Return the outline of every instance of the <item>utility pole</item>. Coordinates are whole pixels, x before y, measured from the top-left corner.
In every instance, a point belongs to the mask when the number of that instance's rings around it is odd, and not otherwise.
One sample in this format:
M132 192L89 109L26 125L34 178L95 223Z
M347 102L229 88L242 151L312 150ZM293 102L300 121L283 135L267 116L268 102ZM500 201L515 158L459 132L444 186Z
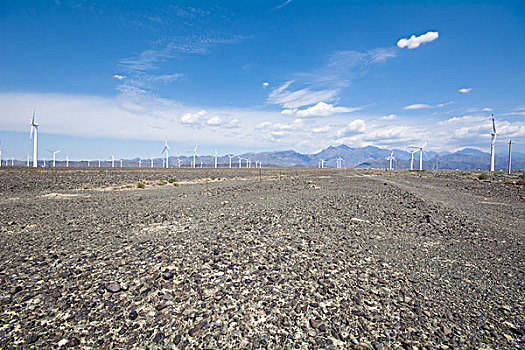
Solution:
M510 176L511 172L511 154L512 140L510 140L509 143L509 148L508 165L508 173Z

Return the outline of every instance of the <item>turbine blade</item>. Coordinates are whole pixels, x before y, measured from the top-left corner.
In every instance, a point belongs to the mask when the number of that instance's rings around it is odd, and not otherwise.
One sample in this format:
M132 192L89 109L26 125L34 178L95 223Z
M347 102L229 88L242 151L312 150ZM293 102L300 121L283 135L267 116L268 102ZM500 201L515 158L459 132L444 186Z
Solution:
M492 118L493 130L494 134L496 134L496 130L494 116L492 113Z

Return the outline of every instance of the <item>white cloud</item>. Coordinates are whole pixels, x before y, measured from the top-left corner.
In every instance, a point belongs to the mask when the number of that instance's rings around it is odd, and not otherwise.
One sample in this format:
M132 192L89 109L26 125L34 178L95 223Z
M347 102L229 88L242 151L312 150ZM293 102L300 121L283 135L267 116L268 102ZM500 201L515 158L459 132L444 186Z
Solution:
M262 88L263 86L264 88L269 86L269 83L267 82L263 82L262 84Z
M189 125L196 126L201 124L203 119L207 114L207 110L201 110L201 111L194 113L196 112L190 112L186 113L180 118L180 122L183 124Z
M256 125L255 128L257 129L261 129L268 128L272 126L272 123L268 121L266 121Z
M312 132L316 134L319 133L326 133L330 131L331 129L332 128L328 125L324 126L315 128L312 129Z
M482 111L488 111L489 112L493 110L490 108L483 108Z
M302 117L324 116L328 116L333 114L344 113L348 113L356 111L362 108L353 107L355 108L345 107L333 106L332 104L328 104L324 102L320 102L315 105L311 107L301 110L296 111L297 116Z
M288 81L279 87L272 90L268 98L268 103L281 105L287 109L291 109L314 104L324 101L332 101L338 93L337 89L314 90L306 88L293 91L288 89L293 82L294 81Z
M432 106L427 104L414 104L406 106L402 109L408 110L425 109L432 108Z
M206 124L210 126L217 126L221 125L222 121L220 117L214 116L206 121Z
M407 39L405 38L401 39L397 42L397 46L400 48L404 48L413 49L417 48L422 44L430 42L438 38L440 33L436 32L430 31L426 33L419 36L412 35L411 37Z
M472 90L472 88L462 88L457 91L464 94L471 92Z
M285 2L275 7L274 6L274 10L280 9L281 8L291 3L294 0L286 0Z
M113 78L117 79L118 80L122 80L126 78L126 76L122 75L115 74L114 76L113 74Z
M381 117L380 119L383 120L392 120L397 118L397 115L393 114L389 114L391 115L386 115Z
M232 129L233 128L238 128L240 123L239 119L236 118L231 120L226 124L225 123L224 127Z
M348 136L360 133L362 133L365 131L366 125L365 121L361 119L356 119L348 124L345 128L341 129L337 132L337 137L339 138Z
M286 115L292 115L296 113L297 111L297 109L285 109L281 111L281 114Z

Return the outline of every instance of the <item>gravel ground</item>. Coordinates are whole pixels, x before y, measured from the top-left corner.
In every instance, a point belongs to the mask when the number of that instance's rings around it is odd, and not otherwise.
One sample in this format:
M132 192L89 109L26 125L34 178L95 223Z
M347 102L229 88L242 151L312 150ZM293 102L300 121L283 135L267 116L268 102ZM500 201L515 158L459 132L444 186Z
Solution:
M4 169L0 170L0 348L74 347L79 348L284 349L507 349L525 348L525 186L497 182L497 177L481 182L468 172L409 173L405 171L331 170L211 169L89 170L25 171ZM177 183L158 184L174 176ZM135 188L138 181L145 183L145 189Z

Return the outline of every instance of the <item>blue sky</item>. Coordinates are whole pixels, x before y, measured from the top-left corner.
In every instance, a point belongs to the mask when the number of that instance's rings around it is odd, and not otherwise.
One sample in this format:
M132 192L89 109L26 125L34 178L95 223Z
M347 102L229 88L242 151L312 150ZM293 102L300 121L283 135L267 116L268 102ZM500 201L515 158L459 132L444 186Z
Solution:
M314 152L331 145L395 147L402 149L429 139L428 150L441 151L472 147L488 152L490 144L491 112L495 114L498 131L497 152L504 152L508 140L513 139L516 151L525 151L525 3L521 1L403 1L316 1L296 0L236 1L61 1L1 1L0 6L0 134L4 156L24 158L29 151L29 121L34 107L39 124L41 158L52 156L45 149L64 149L58 156L72 159L148 156L160 156L164 139L168 139L174 154L190 154L196 143L203 154L211 154L216 147L220 153L292 149L303 152Z

